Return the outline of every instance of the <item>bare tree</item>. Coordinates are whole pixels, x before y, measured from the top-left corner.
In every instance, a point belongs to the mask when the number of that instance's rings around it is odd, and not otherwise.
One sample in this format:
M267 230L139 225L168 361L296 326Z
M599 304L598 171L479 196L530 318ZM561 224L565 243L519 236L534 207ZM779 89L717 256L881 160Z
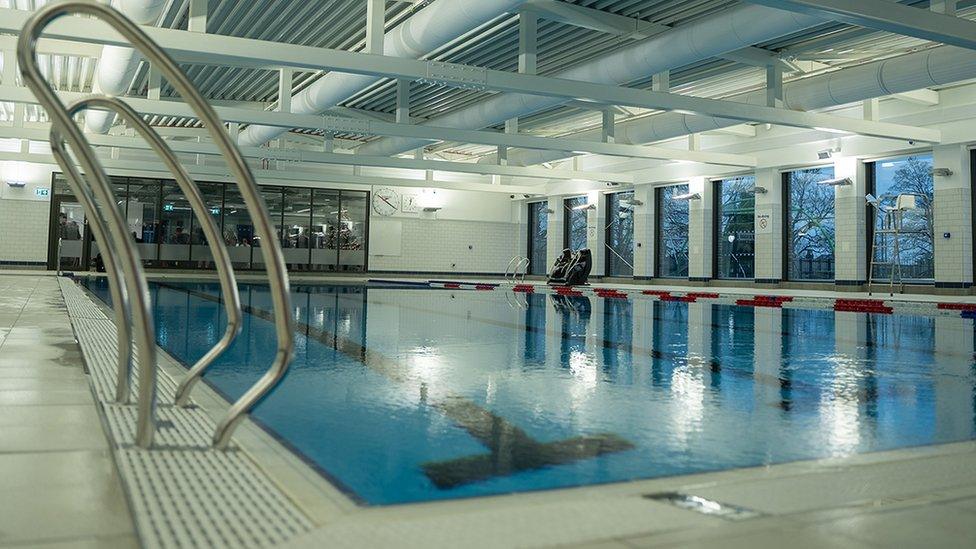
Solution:
M833 177L833 170L829 168L817 168L792 172L789 176L789 218L788 222L790 278L797 279L832 278L835 247L834 191L832 187L821 185L819 182ZM817 265L825 267L818 270Z

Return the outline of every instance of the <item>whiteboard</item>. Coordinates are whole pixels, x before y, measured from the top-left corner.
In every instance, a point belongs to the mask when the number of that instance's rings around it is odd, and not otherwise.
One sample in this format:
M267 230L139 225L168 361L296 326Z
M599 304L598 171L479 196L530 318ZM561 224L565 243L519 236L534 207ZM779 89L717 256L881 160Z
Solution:
M400 256L402 244L402 223L400 220L386 219L377 219L373 218L370 220L369 235L369 249L370 255L381 256Z

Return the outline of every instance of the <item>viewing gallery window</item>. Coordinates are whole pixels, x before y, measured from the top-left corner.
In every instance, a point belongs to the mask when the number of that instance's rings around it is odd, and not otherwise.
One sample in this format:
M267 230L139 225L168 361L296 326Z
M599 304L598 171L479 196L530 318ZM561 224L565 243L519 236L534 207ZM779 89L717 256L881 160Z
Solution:
M564 238L564 247L569 248L574 251L587 248L587 211L585 208L588 203L587 196L580 196L564 200L565 215Z
M833 186L820 184L820 182L834 178L834 167L826 167L798 170L784 173L786 222L784 226L786 255L786 279L797 281L828 281L834 279L835 235L835 191Z
M902 280L914 282L932 283L934 279L934 182L932 174L933 158L931 154L920 154L877 161L870 168L869 193L877 197L882 208L895 208L898 195L915 195L915 207L901 212L901 224L898 239L898 257L894 256L893 235L883 233L885 214L877 208L869 208L873 221L868 239L869 253L872 239L875 243L875 261L894 262L900 270ZM888 279L891 267L886 265L874 265L874 279Z
M259 186L277 234L270 236L279 240L289 270L302 270L358 272L366 270L368 192L274 186ZM206 237L185 196L174 181L112 176L111 181L118 202L143 261L146 266L201 269L212 269L214 265ZM256 233L246 206L235 184L198 183L212 219L216 222L235 269L265 269L265 264L260 249L263 236ZM56 200L52 200L52 208L66 209L77 202L62 175L55 174L53 187ZM79 264L100 264L98 244L85 234ZM52 212L56 219L59 212Z
M755 253L755 176L743 176L715 181L715 255L716 277L723 279L754 279Z
M530 261L528 274L539 275L544 275L548 273L547 252L548 218L548 201L528 203L528 245L527 256Z
M606 254L607 276L613 276L626 277L633 276L634 246L634 191L607 194L607 222L605 239L606 245Z
M669 278L683 278L688 276L689 254L689 200L675 200L675 196L686 195L690 192L687 184L659 188L655 189L657 220L657 242L656 251L657 259L656 264L658 277Z

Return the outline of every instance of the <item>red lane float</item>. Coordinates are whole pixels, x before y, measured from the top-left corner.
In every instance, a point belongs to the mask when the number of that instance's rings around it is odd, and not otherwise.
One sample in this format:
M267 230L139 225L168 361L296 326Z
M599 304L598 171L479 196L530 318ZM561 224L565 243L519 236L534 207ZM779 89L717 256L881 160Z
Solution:
M642 295L649 295L656 296L660 298L667 297L671 297L671 291L655 290L645 290L641 291Z
M494 290L495 286L490 284L476 284L474 289L481 291L490 291Z
M941 302L936 305L938 309L948 310L971 311L976 311L976 304L968 303L949 303Z
M691 297L697 299L716 299L720 297L719 293L705 292L693 292L686 294L687 297Z
M517 284L513 286L512 291L515 292L530 293L534 293L535 289L533 285L529 284Z

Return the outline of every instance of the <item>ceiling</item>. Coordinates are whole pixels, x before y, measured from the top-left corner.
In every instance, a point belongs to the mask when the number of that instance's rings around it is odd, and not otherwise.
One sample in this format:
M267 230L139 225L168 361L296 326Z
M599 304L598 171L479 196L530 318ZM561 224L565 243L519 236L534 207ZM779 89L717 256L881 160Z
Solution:
M209 0L208 33L357 51L364 47L366 9L363 0ZM805 71L787 75L787 81L932 46L921 40L840 24L830 23L757 46L798 61ZM631 44L632 40L551 21L540 21L538 36L538 72L545 76ZM518 25L515 15L504 15L433 53L427 58L509 71L517 69ZM714 58L671 70L672 92L719 99L765 86L765 70ZM277 99L277 72L271 71L189 64L183 68L206 96L216 101L265 103L270 108ZM736 0L562 0L570 3L669 26L679 26L738 4ZM562 106L519 119L520 131L542 136L559 136L599 126L601 114L581 107ZM411 116L423 119L435 118L484 99L488 93L414 83L412 87ZM41 57L42 69L58 90L90 92L97 60L91 56L53 55ZM357 94L341 105L386 118L395 112L395 82L385 80ZM159 26L186 29L189 0L168 0ZM424 2L386 1L387 30L395 26L424 6ZM491 146L442 144L431 148L467 156L477 156L495 151ZM146 95L149 73L144 63L129 90L133 95ZM192 119L149 117L151 123L158 126L191 127L198 123ZM294 74L293 93L301 91L323 74L306 72ZM46 0L0 0L0 8L34 9ZM654 114L652 110L626 109L617 121ZM973 1L961 3L960 17L975 18ZM12 105L0 103L0 120L9 119ZM36 107L28 111L28 120L41 120L44 114ZM650 77L628 85L650 88ZM160 96L167 97L177 95L165 83ZM901 3L924 6L929 0L914 0Z

